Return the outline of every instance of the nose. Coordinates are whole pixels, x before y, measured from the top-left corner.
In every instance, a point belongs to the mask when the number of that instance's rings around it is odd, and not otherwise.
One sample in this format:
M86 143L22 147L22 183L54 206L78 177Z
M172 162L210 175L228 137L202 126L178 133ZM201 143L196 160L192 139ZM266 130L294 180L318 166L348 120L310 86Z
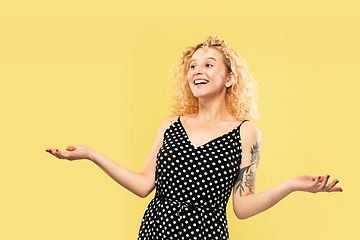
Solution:
M200 65L196 67L196 74L198 75L203 73L203 70L201 66Z

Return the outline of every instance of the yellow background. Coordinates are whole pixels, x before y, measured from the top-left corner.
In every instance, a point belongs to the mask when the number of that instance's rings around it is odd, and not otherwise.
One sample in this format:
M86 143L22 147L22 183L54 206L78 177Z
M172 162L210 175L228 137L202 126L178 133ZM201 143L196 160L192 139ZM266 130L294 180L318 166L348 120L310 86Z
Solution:
M54 158L45 152L45 148L82 144L89 145L116 161L131 169L140 171L153 142L156 131L163 118L170 114L169 86L172 66L186 46L197 44L207 36L216 33L222 37L247 60L249 67L259 86L261 118L256 123L262 132L262 154L257 175L257 192L263 191L296 175L307 174L315 175L326 174L338 179L345 192L330 194L293 193L273 208L250 219L241 221L236 218L229 202L228 215L230 238L251 240L268 239L356 239L358 235L359 215L358 171L359 101L359 25L360 21L358 1L279 1L117 1L113 0L91 1L78 0L48 1L43 0L23 1L14 0L0 2L0 91L1 113L0 135L1 156L0 179L1 193L0 216L0 239L108 239L136 239L143 213L152 195L143 200L119 186L90 161L68 162Z

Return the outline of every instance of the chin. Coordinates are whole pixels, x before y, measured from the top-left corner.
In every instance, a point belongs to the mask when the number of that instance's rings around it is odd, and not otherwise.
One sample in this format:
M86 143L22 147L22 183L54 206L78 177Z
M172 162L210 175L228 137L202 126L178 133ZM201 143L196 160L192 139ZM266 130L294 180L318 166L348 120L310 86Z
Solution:
M206 96L206 94L201 93L197 92L193 93L195 92L192 92L194 97L198 98L202 98Z
M202 90L203 89L195 89L195 91L191 90L193 91L191 91L194 97L199 98L205 97L207 94L207 92Z

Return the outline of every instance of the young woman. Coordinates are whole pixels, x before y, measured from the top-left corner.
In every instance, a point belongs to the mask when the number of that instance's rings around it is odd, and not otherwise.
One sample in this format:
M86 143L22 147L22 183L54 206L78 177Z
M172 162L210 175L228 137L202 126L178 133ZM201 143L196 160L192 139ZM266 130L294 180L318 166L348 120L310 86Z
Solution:
M227 46L224 40L214 35L207 38L205 42L186 49L177 63L177 70L175 74L175 93L173 107L174 115L164 119L158 130L154 144L140 174L130 170L109 159L87 146L70 146L66 148L67 152L63 152L58 149L49 148L45 150L58 158L71 160L82 159L90 159L118 183L140 197L145 197L156 188L156 193L144 215L137 239L229 239L226 214L226 206L233 188L233 209L238 219L245 219L268 209L293 191L322 192L331 192L342 191L341 187L334 187L338 183L336 179L328 183L329 176L298 176L263 192L255 194L255 175L260 156L261 142L260 130L250 120L255 121L258 117L255 83L246 66L245 61L237 52Z

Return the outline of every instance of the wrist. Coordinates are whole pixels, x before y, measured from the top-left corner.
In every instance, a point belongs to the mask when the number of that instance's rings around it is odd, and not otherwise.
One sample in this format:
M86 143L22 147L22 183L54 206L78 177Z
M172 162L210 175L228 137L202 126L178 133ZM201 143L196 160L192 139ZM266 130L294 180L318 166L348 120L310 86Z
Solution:
M285 181L286 188L289 193L291 193L297 191L296 188L293 183L292 179L288 179L290 180Z
M91 149L88 154L88 159L93 162L96 163L97 155L99 154L96 150L92 149Z

